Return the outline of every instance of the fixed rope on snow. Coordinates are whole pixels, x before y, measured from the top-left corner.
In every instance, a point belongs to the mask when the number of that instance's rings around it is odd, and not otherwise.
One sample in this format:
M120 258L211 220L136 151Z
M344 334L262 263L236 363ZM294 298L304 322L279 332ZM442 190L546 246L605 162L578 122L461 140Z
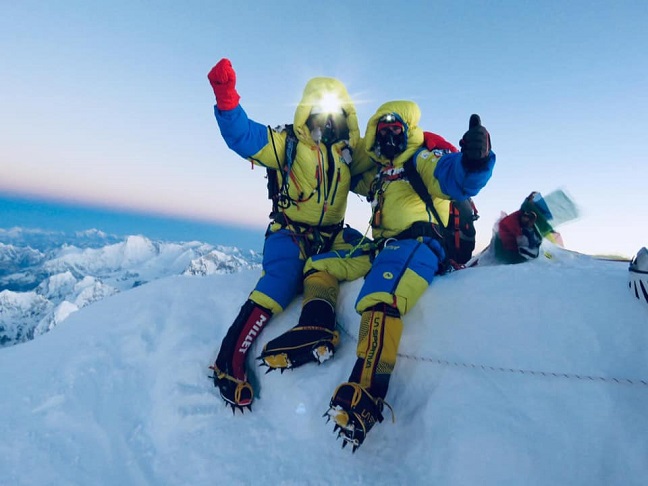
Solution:
M648 380L597 376L572 373L556 372L551 372L535 370L528 370L462 362L458 361L450 361L436 358L426 357L422 357L408 354L398 353L398 357L401 358L441 365L462 368L480 370L490 372L506 373L554 378L573 379L584 381L598 382L623 385L642 386L648 387ZM349 331L338 323L343 332L357 342L357 339Z

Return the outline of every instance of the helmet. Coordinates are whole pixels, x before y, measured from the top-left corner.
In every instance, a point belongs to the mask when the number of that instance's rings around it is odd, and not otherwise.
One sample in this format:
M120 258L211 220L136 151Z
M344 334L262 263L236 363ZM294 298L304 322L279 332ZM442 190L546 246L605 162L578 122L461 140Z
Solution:
M643 246L629 264L629 288L633 296L648 305L648 249Z
M407 139L405 125L401 118L397 114L389 113L379 118L376 130L376 135L375 150L379 156L385 157L391 160L406 149L407 145Z

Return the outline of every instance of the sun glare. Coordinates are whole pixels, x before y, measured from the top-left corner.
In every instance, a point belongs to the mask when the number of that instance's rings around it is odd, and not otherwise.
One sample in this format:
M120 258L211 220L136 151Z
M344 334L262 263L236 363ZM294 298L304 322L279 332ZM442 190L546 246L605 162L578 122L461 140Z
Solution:
M341 111L341 102L337 95L333 93L324 93L319 103L319 107L323 113L331 114L340 113Z

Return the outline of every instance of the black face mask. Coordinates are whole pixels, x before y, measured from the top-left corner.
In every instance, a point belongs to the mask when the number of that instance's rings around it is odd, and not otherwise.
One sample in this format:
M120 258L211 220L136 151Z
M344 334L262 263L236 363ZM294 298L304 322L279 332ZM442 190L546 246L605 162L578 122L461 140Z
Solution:
M377 143L380 153L379 155L392 160L405 149L405 136L404 131L397 135L390 131L387 131L386 135L377 134Z

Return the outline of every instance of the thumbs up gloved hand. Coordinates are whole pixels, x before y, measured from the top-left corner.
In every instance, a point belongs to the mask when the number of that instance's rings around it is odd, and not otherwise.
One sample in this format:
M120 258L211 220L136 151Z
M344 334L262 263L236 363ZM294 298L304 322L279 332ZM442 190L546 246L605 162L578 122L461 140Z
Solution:
M208 75L208 78L214 92L218 109L223 110L231 110L237 107L239 103L240 97L235 88L236 80L236 74L229 59L223 58L212 68Z
M463 136L459 143L463 155L462 159L462 163L465 169L470 172L477 172L485 169L489 158L491 147L490 135L486 128L481 125L481 120L478 114L474 114L470 116L469 129Z

